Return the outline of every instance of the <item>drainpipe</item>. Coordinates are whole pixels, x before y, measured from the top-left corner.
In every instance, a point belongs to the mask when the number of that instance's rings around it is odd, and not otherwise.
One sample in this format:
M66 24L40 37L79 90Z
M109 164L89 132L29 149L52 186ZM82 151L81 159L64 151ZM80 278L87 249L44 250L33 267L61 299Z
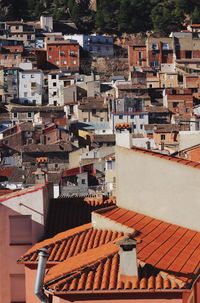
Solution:
M44 292L43 287L44 278L46 266L46 264L48 256L47 249L43 248L39 250L39 260L38 264L36 277L35 284L35 288L34 292L37 297L38 297L41 302L42 303L46 303L48 302L48 298Z

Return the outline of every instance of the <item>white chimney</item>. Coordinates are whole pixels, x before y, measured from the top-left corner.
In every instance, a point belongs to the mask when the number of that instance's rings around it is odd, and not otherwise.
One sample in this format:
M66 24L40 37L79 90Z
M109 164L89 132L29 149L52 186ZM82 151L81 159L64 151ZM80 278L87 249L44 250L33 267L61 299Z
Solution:
M138 266L137 262L136 245L136 241L128 236L126 236L121 240L115 243L120 246L120 250L119 254L120 256L119 271L120 279L125 281L126 280L131 280L133 277L138 276Z

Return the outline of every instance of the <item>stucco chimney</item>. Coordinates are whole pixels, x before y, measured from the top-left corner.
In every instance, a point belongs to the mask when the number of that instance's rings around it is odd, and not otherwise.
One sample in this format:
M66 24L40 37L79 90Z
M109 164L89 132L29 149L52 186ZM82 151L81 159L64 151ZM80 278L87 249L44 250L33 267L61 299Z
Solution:
M123 280L130 280L134 277L138 275L137 255L136 252L136 241L128 236L126 236L121 240L116 243L116 244L120 246L120 249L119 256L120 254L119 271L120 279Z

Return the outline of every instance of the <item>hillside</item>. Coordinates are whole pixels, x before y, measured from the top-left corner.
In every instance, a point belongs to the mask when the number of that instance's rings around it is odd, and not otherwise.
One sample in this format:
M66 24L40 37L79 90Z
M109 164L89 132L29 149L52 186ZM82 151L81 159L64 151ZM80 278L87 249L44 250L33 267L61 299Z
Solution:
M1 20L14 20L18 19L33 20L38 19L41 14L52 14L55 20L64 19L71 20L75 22L81 32L88 32L95 31L99 32L120 34L124 32L132 33L135 32L143 32L149 30L155 30L166 34L173 30L180 30L187 22L200 23L200 0L194 0L122 0L101 0L97 1L97 11L95 12L90 10L90 0L6 0L2 0L0 3L0 16Z

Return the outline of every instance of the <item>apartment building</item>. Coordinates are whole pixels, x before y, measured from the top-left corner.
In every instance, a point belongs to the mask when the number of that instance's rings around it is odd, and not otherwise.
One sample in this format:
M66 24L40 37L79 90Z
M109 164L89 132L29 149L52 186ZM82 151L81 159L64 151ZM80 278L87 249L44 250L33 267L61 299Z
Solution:
M77 100L76 93L76 89L77 88L72 85L76 82L73 76L67 76L63 73L58 71L53 71L48 74L48 101L49 105L54 105L54 106L58 105L63 106L64 104L69 102L73 103ZM67 89L70 89L71 94L68 93L68 96L67 93Z
M114 51L113 44L113 37L105 35L95 35L97 34L91 35L80 34L76 34L74 35L65 35L65 39L73 41L77 41L82 48L87 51L97 56L113 56Z
M40 70L20 70L19 73L19 102L23 104L42 105L43 87L43 72Z
M63 41L55 41L53 42L49 42L47 45L47 61L49 65L55 68L55 67L62 68L68 71L78 72L79 71L80 63L79 45L77 42Z

